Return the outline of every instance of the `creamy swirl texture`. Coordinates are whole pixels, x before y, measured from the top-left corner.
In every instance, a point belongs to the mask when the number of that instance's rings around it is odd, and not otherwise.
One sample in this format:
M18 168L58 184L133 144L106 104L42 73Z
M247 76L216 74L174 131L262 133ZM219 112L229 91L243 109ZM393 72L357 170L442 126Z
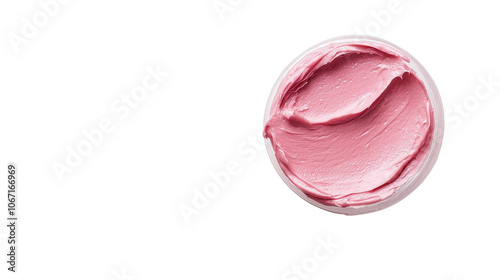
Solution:
M353 43L331 43L306 54L285 74L278 88L271 106L269 119L265 125L264 136L270 140L280 167L292 183L309 197L323 204L344 207L370 204L386 199L412 178L424 162L429 151L434 127L433 110L424 84L408 65L409 58L391 46L367 41Z

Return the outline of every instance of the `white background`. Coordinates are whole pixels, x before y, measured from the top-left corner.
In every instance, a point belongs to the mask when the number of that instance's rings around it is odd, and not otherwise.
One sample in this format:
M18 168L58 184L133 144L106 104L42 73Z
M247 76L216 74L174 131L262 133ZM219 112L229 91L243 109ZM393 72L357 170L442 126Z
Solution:
M499 6L493 1L389 1L296 1L214 0L182 1L122 1L70 0L49 18L47 24L18 46L11 42L12 36L23 36L24 16L30 21L44 9L34 1L0 1L0 115L1 133L0 158L2 179L0 217L1 260L6 259L6 171L8 162L18 163L19 191L18 274L8 272L4 260L0 266L0 279L139 279L302 279L289 273L294 266L308 265L307 279L452 279L500 279L499 177L500 139L500 86L497 81L488 96L479 101L474 92L487 93L480 79L500 80ZM252 138L260 136L265 105L273 84L284 67L305 49L328 38L361 31L392 41L416 57L433 77L441 93L448 119L447 136L438 162L428 178L413 194L389 209L366 215L351 217L333 214L313 207L296 196L280 179L260 145L251 145ZM53 169L54 161L65 165L66 149L86 140L81 131L96 129L102 119L111 118L115 129L60 181ZM158 66L171 74L123 119L110 108L114 101L127 94L148 75L146 68ZM193 216L183 217L180 207L191 207L197 192L214 181L209 173L225 171L227 164L238 164L238 174L229 176L230 182ZM340 245L322 261L312 260L321 243L329 238ZM215 10L214 3L232 8L224 12Z

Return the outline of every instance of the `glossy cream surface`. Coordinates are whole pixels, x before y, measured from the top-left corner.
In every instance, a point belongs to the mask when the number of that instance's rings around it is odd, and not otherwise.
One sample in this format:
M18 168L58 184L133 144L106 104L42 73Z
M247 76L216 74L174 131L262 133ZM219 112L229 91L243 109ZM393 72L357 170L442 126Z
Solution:
M409 59L393 47L383 44L364 41L353 43L332 43L310 52L300 59L284 76L273 100L268 121L265 125L264 136L270 140L280 167L291 182L309 197L323 204L344 207L375 203L389 197L412 177L425 160L430 148L434 123L432 107L423 83L407 64Z

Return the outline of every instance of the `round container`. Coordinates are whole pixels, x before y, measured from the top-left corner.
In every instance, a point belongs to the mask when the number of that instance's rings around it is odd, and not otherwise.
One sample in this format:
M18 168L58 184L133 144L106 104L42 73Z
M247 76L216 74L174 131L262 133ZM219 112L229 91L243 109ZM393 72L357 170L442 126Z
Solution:
M437 160L442 143L444 130L444 111L441 99L437 88L434 82L428 73L420 63L409 53L397 46L387 41L371 36L356 36L351 35L334 38L324 41L310 48L300 55L285 68L276 82L271 92L267 105L264 118L264 127L270 117L271 107L277 93L279 87L283 79L292 67L309 53L333 43L339 43L374 42L379 44L386 45L399 51L408 57L410 61L406 63L416 74L419 79L423 82L433 109L434 119L434 128L431 146L426 158L417 172L402 185L390 196L378 202L364 205L343 207L329 205L325 205L309 197L291 182L282 170L275 156L275 152L269 139L265 139L266 148L269 156L274 167L282 179L290 189L303 199L313 205L320 208L331 212L348 215L354 215L370 213L389 207L400 201L407 196L421 184L430 172Z

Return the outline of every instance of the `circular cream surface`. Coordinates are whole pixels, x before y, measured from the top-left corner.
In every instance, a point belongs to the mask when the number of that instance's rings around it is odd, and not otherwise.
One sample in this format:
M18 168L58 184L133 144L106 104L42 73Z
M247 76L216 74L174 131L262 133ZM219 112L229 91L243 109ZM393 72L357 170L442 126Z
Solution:
M429 153L434 127L433 110L424 84L408 65L409 59L398 50L388 45L369 41L353 42L334 42L308 53L290 68L281 81L271 105L270 114L264 129L264 136L270 140L279 166L290 182L310 198L324 205L343 207L367 205L386 199L414 176L424 162Z

